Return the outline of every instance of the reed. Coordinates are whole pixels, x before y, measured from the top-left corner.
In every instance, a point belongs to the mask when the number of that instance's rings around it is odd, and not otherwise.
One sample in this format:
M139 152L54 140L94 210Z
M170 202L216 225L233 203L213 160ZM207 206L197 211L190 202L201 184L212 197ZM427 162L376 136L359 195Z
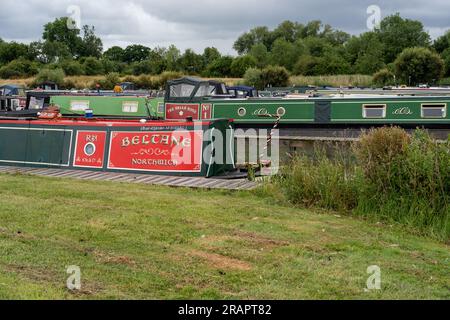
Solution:
M279 176L271 181L272 187L264 187L267 191L278 189L283 195L285 200L294 206L323 208L361 216L378 221L400 224L415 232L448 241L450 236L450 139L444 143L439 143L433 140L426 131L417 130L410 136L403 129L385 127L371 130L349 149L335 151L332 159L323 150L316 151L312 157L302 156L295 157ZM284 198L276 194L277 201Z

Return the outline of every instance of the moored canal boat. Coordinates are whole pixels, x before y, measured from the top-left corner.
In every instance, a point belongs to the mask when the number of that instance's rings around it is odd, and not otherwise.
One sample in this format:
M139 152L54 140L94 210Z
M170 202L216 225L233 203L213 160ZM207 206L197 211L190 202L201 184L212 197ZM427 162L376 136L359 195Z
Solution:
M50 111L46 111L41 114L41 119L28 120L10 119L0 119L0 164L5 165L29 167L42 167L114 172L118 172L211 177L223 174L234 168L234 162L214 161L213 153L221 154L231 158L233 124L227 120L189 121L99 120L60 118ZM229 137L226 143L218 144L213 142L212 133L221 133L225 137Z

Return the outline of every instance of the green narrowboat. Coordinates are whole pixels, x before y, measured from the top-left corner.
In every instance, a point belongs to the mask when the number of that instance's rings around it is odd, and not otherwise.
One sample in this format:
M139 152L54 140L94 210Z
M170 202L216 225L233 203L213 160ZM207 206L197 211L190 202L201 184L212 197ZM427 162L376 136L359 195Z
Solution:
M63 116L84 116L87 110L92 110L93 117L141 119L144 118L159 119L163 119L164 115L164 99L145 96L119 95L55 95L50 98L50 104L55 105L59 107Z
M281 98L248 98L238 99L228 97L221 84L214 81L205 81L193 78L185 78L168 82L165 99L165 118L169 120L180 119L188 117L195 119L204 119L225 118L234 119L236 126L255 127L272 126L276 121L280 127L308 125L321 126L370 126L381 125L424 126L428 127L439 126L449 129L450 125L450 115L448 108L450 101L450 96L424 96L352 94L353 95L337 94L316 96L302 95L292 95Z

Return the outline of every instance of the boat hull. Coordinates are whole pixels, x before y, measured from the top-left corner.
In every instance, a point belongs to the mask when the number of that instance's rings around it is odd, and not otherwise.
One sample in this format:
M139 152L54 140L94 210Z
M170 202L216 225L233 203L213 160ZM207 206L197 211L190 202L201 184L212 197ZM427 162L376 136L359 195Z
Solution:
M222 132L225 138L227 130L234 128L228 120L193 122L159 121L144 123L137 121L93 121L75 120L0 120L0 165L59 168L101 171L158 174L165 175L198 176L209 177L223 174L233 168L233 164L218 164L214 162L209 162L205 152L215 148L223 148L222 153L232 153L231 141L220 146L214 146L208 137L211 130Z

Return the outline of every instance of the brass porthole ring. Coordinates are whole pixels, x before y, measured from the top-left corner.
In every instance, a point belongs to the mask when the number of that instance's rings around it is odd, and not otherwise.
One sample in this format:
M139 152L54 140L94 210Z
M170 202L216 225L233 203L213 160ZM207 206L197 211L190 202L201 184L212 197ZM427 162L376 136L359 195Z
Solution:
M286 113L286 111L284 107L279 107L277 110L277 115L281 117L282 115L283 117Z
M242 107L238 109L238 115L242 117L244 117L246 115L247 111L244 107Z

